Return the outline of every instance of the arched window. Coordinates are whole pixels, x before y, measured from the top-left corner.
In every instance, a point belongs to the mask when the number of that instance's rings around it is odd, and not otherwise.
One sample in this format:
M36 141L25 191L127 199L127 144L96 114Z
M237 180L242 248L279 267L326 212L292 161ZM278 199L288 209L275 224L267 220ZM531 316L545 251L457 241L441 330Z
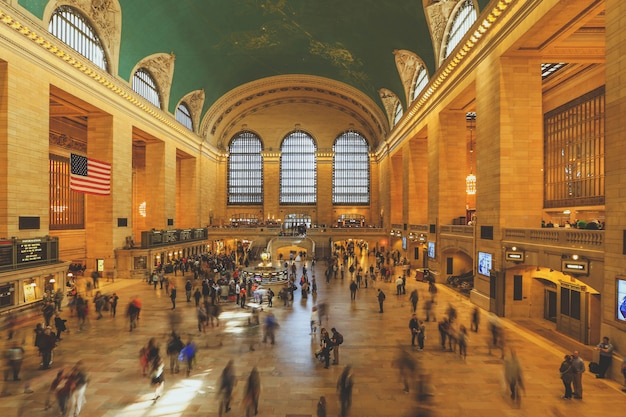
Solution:
M179 104L176 110L175 116L176 120L190 130L193 131L193 123L190 109L189 108L186 103L183 102Z
M229 148L228 173L228 204L263 204L263 161L261 153L262 149L262 144L258 136L250 132L244 131L235 136L231 141Z
M145 68L140 68L133 74L132 89L155 106L161 108L160 102L161 102L156 82L153 76Z
M446 59L452 52L460 42L475 22L477 18L477 13L472 0L464 0L457 10L455 14L445 42L443 59Z
M280 204L313 204L317 202L316 165L316 146L312 137L306 133L298 130L291 133L284 139L281 146L280 177Z
M398 100L395 106L394 111L394 115L393 124L394 126L399 122L403 115L403 108L401 102Z
M418 98L420 93L421 93L428 83L429 79L427 70L424 66L420 64L416 71L416 75L415 80L413 85L412 98L411 100L414 101Z
M333 204L344 205L369 204L370 200L370 180L369 149L366 139L360 134L353 131L347 131L338 137L333 146L334 155L333 160Z
M77 10L69 6L60 6L53 13L49 25L49 32L65 43L77 52L102 69L109 72L107 59L103 45L89 21Z

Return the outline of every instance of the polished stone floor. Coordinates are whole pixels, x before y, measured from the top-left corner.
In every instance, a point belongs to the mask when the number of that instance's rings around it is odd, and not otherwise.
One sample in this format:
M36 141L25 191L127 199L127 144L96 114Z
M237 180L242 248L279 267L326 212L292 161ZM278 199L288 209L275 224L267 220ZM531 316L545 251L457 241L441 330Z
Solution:
M470 334L467 358L463 361L457 353L441 351L436 322L426 323L426 346L424 352L411 349L408 325L412 310L407 295L396 296L395 284L376 282L358 290L355 303L350 301L349 278L323 282L324 263L318 263L313 270L318 277L318 294L304 299L296 292L294 306L286 307L276 298L273 308L266 308L260 316L273 312L280 324L275 345L258 343L254 352L249 349L250 338L260 339L260 334L247 325L249 311L224 302L220 326L198 334L194 302L186 303L180 274L174 279L179 289L175 313L164 290L154 289L143 282L120 278L114 283L101 282L101 290L108 293L116 292L121 297L118 317L96 320L93 311L84 332L78 332L76 320L66 308L61 315L67 318L71 333L59 343L51 370L38 370L39 359L33 346L33 321L20 331L27 351L20 382L4 382L0 399L0 416L57 416L56 409L43 410L46 392L57 371L82 359L91 378L86 392L87 402L81 415L92 417L209 417L218 415L217 378L228 361L233 358L238 379L232 410L226 415L243 416L245 410L240 405L246 378L254 365L259 369L262 386L259 416L298 417L315 416L318 397L326 396L328 416L340 415L336 388L337 380L345 365L352 365L355 385L350 415L355 417L436 416L488 417L505 416L622 416L626 397L619 383L609 380L597 380L587 372L583 378L584 400L562 400L563 387L557 370L562 358L572 347L579 348L587 362L591 357L591 349L580 346L573 341L564 346L537 333L532 328L543 324L530 322L524 327L502 318L507 346L516 349L523 368L526 390L519 407L511 403L503 379L503 363L498 352L488 350L487 312L482 312L479 332ZM157 338L163 351L173 322L186 339L193 338L199 347L196 367L189 376L167 372L164 395L156 402L148 379L141 374L138 350L152 337ZM340 364L326 369L312 356L318 346L317 340L308 333L311 310L318 302L329 305L328 328L335 327L346 337L340 352ZM473 306L464 298L440 284L436 316L443 317L449 304L454 305L459 312L459 323L468 327ZM419 364L409 394L405 393L394 360L402 349ZM136 294L142 299L143 307L138 328L131 333L124 315L126 303ZM427 295L426 284L408 279L407 294L416 287L420 294L419 316L423 318L422 301ZM381 287L387 295L384 313L379 314L375 291ZM418 400L415 382L426 381L426 397Z

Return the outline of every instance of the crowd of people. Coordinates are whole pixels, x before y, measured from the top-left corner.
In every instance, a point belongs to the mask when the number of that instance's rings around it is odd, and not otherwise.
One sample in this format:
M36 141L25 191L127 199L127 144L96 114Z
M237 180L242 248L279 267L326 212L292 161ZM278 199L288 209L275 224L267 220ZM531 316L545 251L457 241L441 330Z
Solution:
M199 348L191 335L193 330L180 327L180 318L175 311L176 287L180 283L187 303L193 303L197 314L197 330L201 338L211 328L220 326L220 316L224 309L248 309L251 313L246 325L251 352L256 343L276 344L277 340L278 320L271 310L265 311L250 304L272 307L273 292L256 293L253 282L240 275L235 262L228 261L232 257L203 257L178 263L179 272L195 272L187 277L169 276L162 271L156 271L156 284L151 280L149 284L166 293L172 301L172 312L168 336L163 350L158 337L151 337L138 353L141 374L148 379L155 402L164 395L167 370L173 375L183 372L189 377L196 368ZM420 364L419 354L410 352L408 345L417 352L439 348L443 354L453 353L462 360L467 359L470 343L481 343L471 336L478 332L481 321L480 308L473 308L467 322L460 318L456 308L451 302L438 321L433 308L439 303L437 285L432 279L420 285L419 289L407 284L408 275L398 256L373 252L374 261L363 264L354 253L341 248L325 265L327 281L349 277L350 298L354 301L361 297L360 292L372 287L380 313L384 313L385 289L394 288L397 299L406 301L410 309L408 324L410 337L400 349L392 365L398 369L404 392L416 392L423 415L428 415L428 402L433 393L428 375ZM97 291L91 296L74 288L66 294L62 291L47 292L43 301L41 314L42 320L35 328L35 345L41 358L41 369L49 369L54 361L54 351L64 338L64 334L71 326L79 332L92 323L88 319L115 318L119 298L115 292L107 293L92 282ZM288 289L278 295L288 301L282 305L292 307L295 289L300 288L303 302L313 295L314 304L310 310L310 335L313 343L320 344L315 354L322 368L340 364L340 351L345 338L337 329L339 323L330 325L327 305L322 301L316 302L317 284L314 270L308 270L306 261L301 263L301 270L291 259ZM61 368L50 386L46 408L54 406L52 400L56 398L56 406L62 415L78 415L83 407L88 379L84 365L80 361L70 369ZM510 390L511 400L518 405L525 388L521 365L515 350L505 346L504 327L495 315L490 314L487 320L489 353L496 351L503 363L503 377ZM564 398L582 398L582 377L586 365L575 351L565 356L559 370L565 389ZM230 410L237 379L234 361L228 360L217 385L220 406L225 413ZM261 382L258 369L254 366L246 380L242 403L247 415L258 414ZM350 412L354 382L354 370L347 364L337 382L337 397L342 417ZM14 339L6 351L5 379L20 380L20 372L25 353L21 343ZM603 378L611 364L613 348L606 337L598 346L600 358L596 377ZM137 328L143 303L138 296L133 296L125 307L131 333ZM233 287L233 297L227 305L219 294L223 286ZM317 401L317 416L325 416L327 411L327 395ZM427 338L427 331L437 328L440 338ZM67 326L65 305L76 325ZM212 273L201 272L209 264L218 268ZM387 271L397 279L387 279ZM372 296L371 305L375 310L376 304ZM626 379L626 361L622 368ZM428 325L432 318L437 327Z

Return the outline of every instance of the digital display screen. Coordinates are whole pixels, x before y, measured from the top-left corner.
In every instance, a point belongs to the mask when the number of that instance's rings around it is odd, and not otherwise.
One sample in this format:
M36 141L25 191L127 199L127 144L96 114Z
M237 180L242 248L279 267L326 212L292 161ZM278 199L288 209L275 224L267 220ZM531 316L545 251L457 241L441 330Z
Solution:
M429 241L427 244L427 249L428 257L432 259L436 258L435 257L435 242L433 241Z
M490 272L492 268L492 253L478 252L478 271L477 269L478 274L485 276L490 276Z
M617 296L617 313L616 313L618 321L626 322L626 279L617 279L616 298Z

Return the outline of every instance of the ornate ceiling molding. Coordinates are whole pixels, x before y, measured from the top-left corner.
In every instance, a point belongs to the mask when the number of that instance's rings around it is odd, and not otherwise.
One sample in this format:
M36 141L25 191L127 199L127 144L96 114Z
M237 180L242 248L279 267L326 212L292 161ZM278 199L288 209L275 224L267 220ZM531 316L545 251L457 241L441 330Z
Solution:
M433 44L434 57L437 68L439 67L440 63L439 57L443 42L443 37L449 20L453 11L458 3L464 0L423 0L424 10L431 35L431 40Z
M402 83L404 88L405 95L407 106L411 104L411 96L414 82L417 70L423 61L413 52L406 50L394 50L395 63Z
M401 104L399 99L397 95L390 90L384 88L380 88L379 93L380 97L387 114L389 125L393 127L394 125L395 110L398 104L402 105Z
M320 77L300 74L270 77L248 83L227 93L211 107L204 117L199 132L207 139L213 138L216 143L224 143L230 139L229 135L234 127L241 125L241 121L249 114L271 106L298 103L314 104L338 110L350 115L370 139L374 146L384 138L389 130L385 117L380 108L370 98L360 91L343 83Z

